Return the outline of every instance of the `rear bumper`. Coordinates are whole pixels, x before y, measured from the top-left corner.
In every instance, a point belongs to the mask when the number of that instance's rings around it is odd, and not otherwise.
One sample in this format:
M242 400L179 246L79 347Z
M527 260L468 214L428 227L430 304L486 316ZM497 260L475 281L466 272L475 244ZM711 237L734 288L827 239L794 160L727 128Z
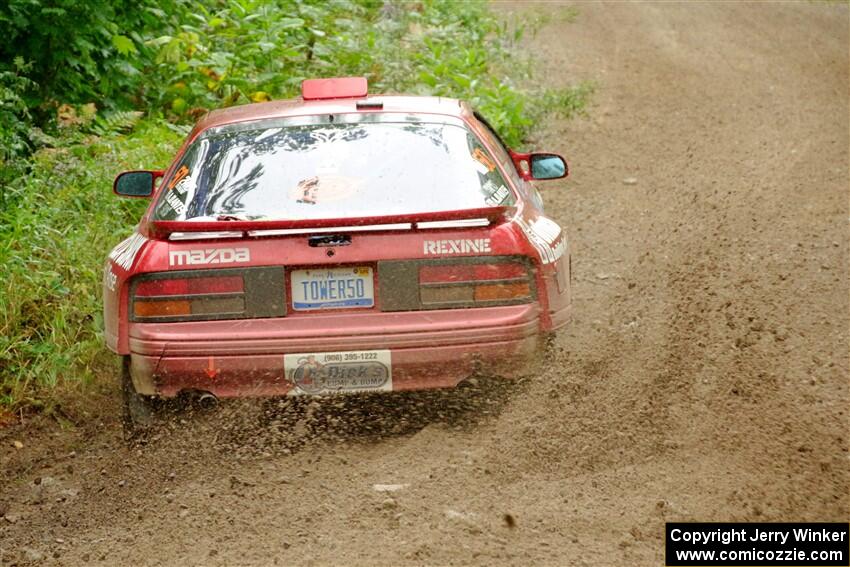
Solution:
M452 387L473 374L481 372L510 377L526 373L539 358L542 344L538 304L516 306L400 313L330 313L272 319L178 323L132 323L130 329L131 373L137 392L171 397L185 390L206 390L220 397L284 395L294 388L285 374L284 354L387 350L391 352L392 390L407 390Z

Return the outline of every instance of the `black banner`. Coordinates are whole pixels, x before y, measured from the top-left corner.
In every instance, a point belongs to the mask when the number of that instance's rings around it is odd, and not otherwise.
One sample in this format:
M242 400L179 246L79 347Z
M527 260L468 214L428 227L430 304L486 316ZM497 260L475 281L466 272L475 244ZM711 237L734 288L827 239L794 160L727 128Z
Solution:
M700 566L846 566L850 565L850 531L847 523L666 523L665 556L667 566L695 567Z

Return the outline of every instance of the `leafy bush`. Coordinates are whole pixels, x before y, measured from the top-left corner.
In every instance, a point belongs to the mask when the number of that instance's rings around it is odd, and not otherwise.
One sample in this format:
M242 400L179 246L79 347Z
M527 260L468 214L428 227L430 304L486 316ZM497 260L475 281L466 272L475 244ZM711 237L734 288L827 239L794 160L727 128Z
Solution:
M25 172L27 164L21 157L30 153L32 149L46 138L42 131L33 125L29 106L26 101L27 96L38 86L24 75L31 67L20 57L15 57L11 66L7 66L9 70L4 70L4 66L0 65L0 210L6 206L6 193L2 188L8 183Z
M313 76L367 75L375 92L408 92L464 98L481 110L510 144L518 145L541 111L553 98L549 92L535 96L522 86L529 77L521 71L528 67L510 48L522 33L521 27L511 33L480 1L431 0L401 3L341 0L319 3L279 0L275 5L264 0L226 0L213 10L201 6L175 32L149 39L145 45L158 49L153 72L162 88L149 96L152 104L176 116L194 115L193 109L296 96L302 79ZM572 105L581 105L580 94L570 89L559 92L559 99L573 99Z
M383 2L375 0L329 0L324 2L301 0L141 0L130 2L119 0L11 0L0 6L0 20L10 31L0 37L0 61L15 61L0 65L0 85L15 93L14 118L0 122L9 156L24 154L35 145L26 135L31 122L55 135L57 109L64 105L94 104L97 111L138 108L189 121L205 109L297 95L301 79L312 76L366 75L377 92L417 92L465 98L481 109L512 145L520 142L546 98L532 95L524 86L530 66L513 52L511 44L523 34L523 28L509 29L490 12L483 1L424 0L416 2Z
M24 98L26 91L35 87L33 82L20 74L25 68L22 60L18 59L15 71L6 71L0 70L0 165L28 151L31 145L29 124L30 118L29 110Z
M126 104L133 100L133 93L146 80L141 71L149 54L141 45L143 40L141 32L173 23L162 17L167 13L181 13L188 3L178 0L24 0L5 0L0 6L0 19L4 32L0 37L0 61L10 61L21 57L28 65L28 77L38 84L38 91L29 102L32 107L53 99L63 103L96 103L99 107Z

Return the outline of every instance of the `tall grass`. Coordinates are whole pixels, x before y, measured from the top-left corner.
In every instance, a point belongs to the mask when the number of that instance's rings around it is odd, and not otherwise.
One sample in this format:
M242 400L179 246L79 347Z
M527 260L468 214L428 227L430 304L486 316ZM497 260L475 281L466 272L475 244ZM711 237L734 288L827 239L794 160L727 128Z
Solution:
M181 137L161 123L143 122L130 136L116 135L68 148L41 151L33 157L31 173L6 187L10 205L0 212L0 394L0 405L38 404L40 399L63 380L91 380L104 363L100 285L103 261L110 248L127 235L144 210L145 202L115 198L110 190L112 177L119 170L165 166L170 161Z

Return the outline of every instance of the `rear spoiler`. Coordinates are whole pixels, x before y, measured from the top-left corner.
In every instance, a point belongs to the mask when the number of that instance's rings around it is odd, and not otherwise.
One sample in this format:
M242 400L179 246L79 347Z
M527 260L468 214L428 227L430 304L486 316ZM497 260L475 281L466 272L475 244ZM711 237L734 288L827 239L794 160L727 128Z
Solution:
M495 223L503 222L514 215L516 208L511 206L499 206L474 209L365 217L325 219L233 221L150 221L151 237L165 239L176 233L229 233L229 237L259 236L279 234L309 234L314 232L343 231L349 230L358 232L396 230L410 230L416 228L448 228L457 220L456 227L486 226ZM481 220L481 223L471 224L476 220Z

